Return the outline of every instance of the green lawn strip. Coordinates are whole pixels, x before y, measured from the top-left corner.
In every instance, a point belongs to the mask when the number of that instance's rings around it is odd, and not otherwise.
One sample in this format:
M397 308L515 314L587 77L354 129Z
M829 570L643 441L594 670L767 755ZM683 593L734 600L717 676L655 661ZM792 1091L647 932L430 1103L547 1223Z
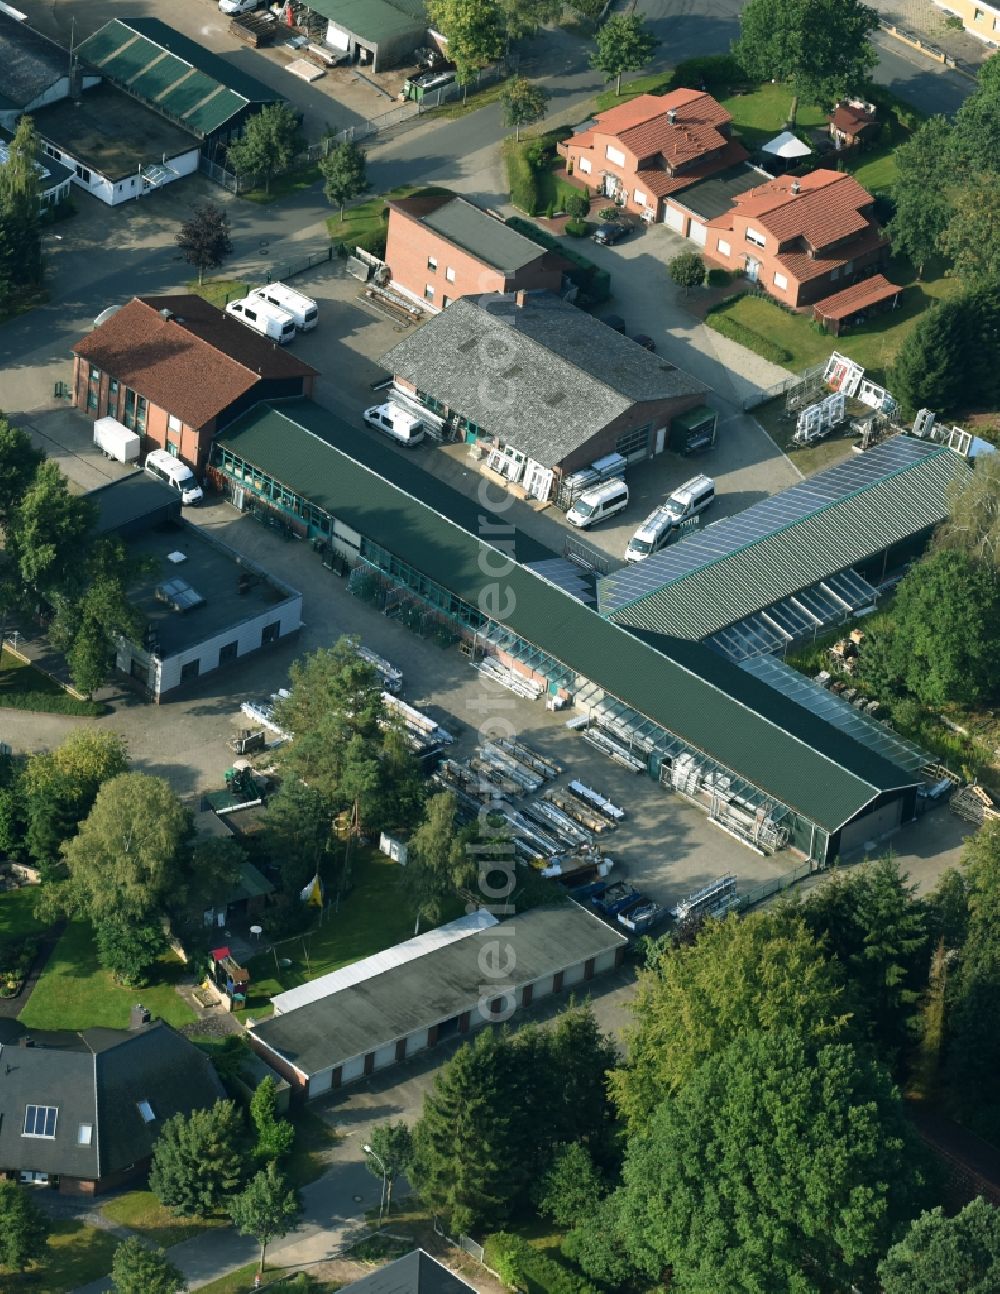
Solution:
M17 890L7 891L0 894L0 943L11 939L38 936L48 928L48 924L39 920L34 913L35 902L40 892L39 886L26 886Z
M463 102L461 97L428 110L428 115L440 119L453 119L461 117L498 101L512 78L506 78L478 91L471 91L467 101Z
M67 1294L81 1286L105 1276L110 1272L113 1256L119 1242L111 1232L87 1226L77 1220L62 1220L53 1222L43 1261L24 1275L13 1277L10 1284L0 1278L0 1289L7 1290L22 1289L33 1294Z
M311 932L281 943L275 953L267 952L252 959L248 966L251 976L250 994L246 1010L255 1019L262 1019L262 1009L274 995L378 952L413 936L415 921L414 909L401 888L401 868L376 850L360 848L354 853L352 861L353 889L340 903L338 911L328 911L319 927ZM442 915L443 922L463 914L464 908L457 896ZM288 959L291 964L287 967L276 965L277 961Z
M166 1207L149 1191L135 1190L116 1197L101 1206L101 1215L115 1225L128 1228L146 1240L165 1249L212 1229L228 1225L228 1219L220 1217L208 1219L178 1216Z
M237 279L219 278L206 280L200 285L196 278L187 284L188 291L201 297L221 310L231 301L240 299L246 296L253 285Z
M214 1281L198 1287L199 1294L245 1294L253 1288L254 1277L257 1271L257 1263L251 1263L233 1271ZM291 1273L282 1279L278 1275L280 1270L267 1263L264 1274L263 1287L269 1290L280 1291L292 1288L295 1273ZM317 1294L330 1294L345 1287L341 1283L318 1280L314 1276L310 1288Z
M80 700L74 697L55 680L5 649L0 660L0 707L84 717L99 717L107 712L107 707L100 703Z
M268 193L262 188L250 190L238 195L242 199L261 205L269 204L295 193L309 188L321 178L317 162L306 162L272 179Z
M384 255L388 215L387 205L390 200L417 195L426 196L451 191L435 186L408 185L399 187L384 194L375 196L348 207L342 221L338 213L328 217L326 223L331 241L336 245L343 244L347 250L353 252L354 247L358 245L379 256Z
M19 1019L29 1028L53 1030L81 1030L93 1027L127 1028L131 1006L140 1001L156 1016L177 1027L193 1022L197 1017L172 987L187 972L182 963L171 955L160 958L156 981L140 988L119 986L98 964L94 940L90 924L78 918L68 924Z
M751 410L751 416L755 418L800 472L806 476L830 466L849 456L855 443L854 438L844 434L835 434L810 446L798 446L791 444L796 425L796 414L787 415L785 411L786 397L782 395Z

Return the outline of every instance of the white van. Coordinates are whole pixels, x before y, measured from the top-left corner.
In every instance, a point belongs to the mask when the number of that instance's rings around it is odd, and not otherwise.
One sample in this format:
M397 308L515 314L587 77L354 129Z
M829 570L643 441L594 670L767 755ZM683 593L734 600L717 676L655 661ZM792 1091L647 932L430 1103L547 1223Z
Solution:
M367 425L384 433L404 446L414 446L423 440L425 430L423 422L417 417L391 403L366 408L363 417Z
M318 320L318 307L315 301L283 283L278 282L251 290L250 297L259 299L285 311L292 316L296 326L300 331L308 331L316 327Z
M294 318L285 310L258 298L249 297L228 303L225 308L225 313L259 334L285 345L294 338L296 330Z
M661 505L646 518L629 541L624 554L625 561L631 563L639 562L652 555L668 544L678 531L678 526L672 514L666 507Z
M716 494L714 480L704 475L699 475L688 480L671 494L664 505L664 510L668 512L676 524L702 512L714 501Z
M164 449L157 449L150 452L145 460L144 469L147 473L178 491L181 495L182 504L190 505L202 502L203 492L196 479L188 466Z
M587 528L625 509L629 501L629 492L627 484L622 479L615 479L584 491L573 503L567 514L567 522L581 528Z

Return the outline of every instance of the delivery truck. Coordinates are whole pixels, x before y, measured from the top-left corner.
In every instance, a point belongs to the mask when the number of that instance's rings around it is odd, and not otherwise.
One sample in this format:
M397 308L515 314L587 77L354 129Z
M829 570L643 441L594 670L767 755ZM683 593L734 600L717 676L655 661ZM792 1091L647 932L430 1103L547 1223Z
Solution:
M111 417L105 417L94 421L93 444L108 457L123 463L139 462L142 437Z

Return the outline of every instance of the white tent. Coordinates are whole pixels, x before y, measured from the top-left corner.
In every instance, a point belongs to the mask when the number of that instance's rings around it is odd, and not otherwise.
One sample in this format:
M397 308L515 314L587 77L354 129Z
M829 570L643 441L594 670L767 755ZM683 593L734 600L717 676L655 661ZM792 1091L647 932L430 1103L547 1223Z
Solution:
M808 156L812 150L798 139L791 131L784 131L763 146L762 151L769 154L788 160Z

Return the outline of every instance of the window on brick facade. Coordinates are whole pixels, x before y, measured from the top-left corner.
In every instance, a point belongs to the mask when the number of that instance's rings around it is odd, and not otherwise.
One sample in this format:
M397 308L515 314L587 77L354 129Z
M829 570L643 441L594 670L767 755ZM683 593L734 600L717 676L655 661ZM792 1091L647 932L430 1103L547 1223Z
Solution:
M427 261L427 269L431 272L436 272L438 265L436 258L428 256Z
M610 145L606 145L606 159L617 166L624 166L625 162L625 156L622 151Z
M731 246L729 242L720 238L717 244L717 248L720 253L726 256L731 255Z
M781 290L787 289L788 285L788 279L783 273L775 272L773 280L774 286Z
M647 200L646 194L639 189L635 189L633 193L633 200L638 205L645 205Z
M581 173L586 174L590 174L592 170L592 166L590 160L582 156L578 161L578 167Z
M426 284L424 291L424 298L429 301L433 301L435 293L434 285Z
M747 241L759 247L766 247L766 237L758 231L750 227L746 229L745 237Z
M452 267L446 267L446 281L453 284L456 280L456 270Z
M641 427L625 433L616 440L616 451L627 458L644 455L648 452L650 425L648 424Z

